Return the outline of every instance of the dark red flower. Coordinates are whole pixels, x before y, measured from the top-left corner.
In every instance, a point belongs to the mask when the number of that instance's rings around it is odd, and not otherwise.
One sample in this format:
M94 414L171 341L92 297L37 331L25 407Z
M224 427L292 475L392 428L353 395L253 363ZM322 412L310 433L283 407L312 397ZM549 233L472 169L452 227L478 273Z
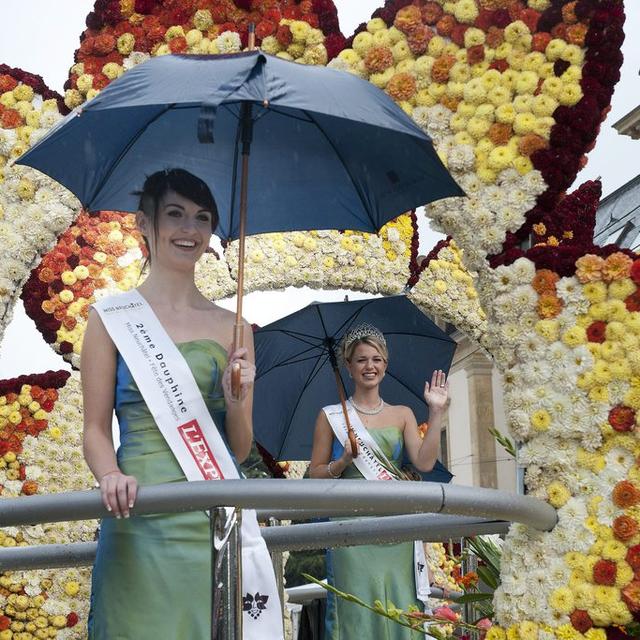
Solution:
M632 408L622 405L617 405L610 410L608 417L609 424L617 431L622 432L633 430L635 422L635 412Z
M611 586L615 584L617 568L616 567L616 563L610 560L600 559L595 564L593 570L593 579L596 584Z
M576 630L583 634L591 628L593 627L593 622L587 612L583 610L575 609L570 616L571 623Z
M587 327L586 331L588 340L591 342L601 343L605 341L605 335L607 323L603 321L595 321Z

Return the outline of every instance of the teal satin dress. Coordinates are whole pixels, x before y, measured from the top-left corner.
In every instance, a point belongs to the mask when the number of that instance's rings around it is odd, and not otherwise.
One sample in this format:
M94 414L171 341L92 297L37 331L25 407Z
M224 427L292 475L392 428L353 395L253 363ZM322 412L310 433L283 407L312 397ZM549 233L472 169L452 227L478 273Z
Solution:
M376 599L387 605L391 603L405 610L412 604L423 610L422 604L416 598L415 580L413 568L414 556L412 541L398 544L369 545L331 549L327 551L327 576L329 583L342 591L355 595L368 604L373 605ZM425 637L356 604L342 600L329 592L325 622L325 640L354 640L360 638L368 640L419 640ZM390 461L399 467L402 463L404 442L402 431L395 426L368 430L371 435ZM364 478L352 463L341 476L346 479L360 479ZM332 460L342 456L343 446L334 438Z
M204 640L211 637L211 558L208 516L204 511L173 514L140 516L117 520L113 518L103 520L100 527L98 550L93 572L88 634L89 640ZM134 381L126 364L118 354L115 407L120 429L120 446L117 453L118 465L123 472L136 477L140 486L185 481L184 474L158 428ZM177 344L192 371L214 421L224 437L225 405L221 384L222 374L227 362L226 350L214 341L206 339Z

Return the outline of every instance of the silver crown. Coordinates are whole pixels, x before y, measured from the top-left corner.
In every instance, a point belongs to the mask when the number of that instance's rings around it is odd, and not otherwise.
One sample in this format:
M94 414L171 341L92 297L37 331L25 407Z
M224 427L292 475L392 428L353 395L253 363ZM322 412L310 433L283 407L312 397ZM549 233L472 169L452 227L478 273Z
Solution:
M343 350L347 350L352 343L367 337L373 337L386 346L386 341L382 332L376 327L368 323L363 323L351 329L343 338Z

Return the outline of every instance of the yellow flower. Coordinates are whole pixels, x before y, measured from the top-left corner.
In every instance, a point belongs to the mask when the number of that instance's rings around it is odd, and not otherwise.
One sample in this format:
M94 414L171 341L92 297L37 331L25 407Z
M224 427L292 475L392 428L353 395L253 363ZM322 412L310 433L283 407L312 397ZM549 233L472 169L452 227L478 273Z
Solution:
M587 282L583 287L583 294L590 302L595 303L604 302L607 298L607 287L605 283L601 282Z
M560 640L582 640L582 634L575 629L571 624L565 624L561 625L555 629L555 633L556 637Z
M570 498L571 494L565 485L557 481L554 481L547 486L547 493L550 504L557 509L564 505ZM547 427L543 429L536 427L539 430L545 430Z
M549 413L544 409L539 409L532 414L530 418L530 423L536 430L541 431L546 431L549 427L551 423L551 417Z
M506 640L506 635L505 631L501 627L494 625L488 630L486 635L485 640Z
M612 622L617 625L625 625L631 623L633 620L633 616L626 605L620 601L615 603L614 603L609 607L609 611L611 618Z
M608 290L609 296L614 298L623 300L636 291L636 286L630 278L624 278L612 281L609 285Z
M569 615L574 609L574 600L572 591L566 587L560 587L554 591L549 598L549 604L553 610L565 615Z
M72 597L78 594L79 590L80 590L80 586L79 582L75 581L70 581L64 584L64 589L66 594Z
M63 289L59 294L60 299L64 304L69 303L73 301L74 297L74 296L73 292L67 289Z
M576 84L570 84L564 86L557 97L561 105L568 106L572 106L578 103L583 95L582 90L580 86Z
M13 91L14 98L18 101L25 101L30 102L33 100L34 94L33 88L31 86L24 84L19 84Z
M521 135L525 135L533 131L537 120L535 116L531 113L526 112L524 113L518 113L515 117L513 124L514 132Z
M625 558L627 550L625 545L621 542L614 539L606 541L603 547L602 554L603 558L617 562L621 561Z
M519 640L518 627L517 625L512 625L507 629L506 636L507 640Z
M492 169L499 171L507 168L512 165L516 155L508 146L498 146L490 152L488 159L488 166Z
M573 590L575 606L580 609L586 609L591 606L592 606L595 600L594 587L590 584L584 581L583 583L575 586Z
M609 389L605 386L595 386L590 389L589 394L589 398L594 401L604 403L608 402L609 398Z
M334 259L330 256L326 256L323 260L323 267L326 269L333 269L335 265L335 263Z
M587 342L587 338L585 328L578 326L573 326L568 329L563 333L562 337L562 341L566 346L574 347L583 344Z
M585 634L585 640L606 640L606 633L604 629L590 628Z

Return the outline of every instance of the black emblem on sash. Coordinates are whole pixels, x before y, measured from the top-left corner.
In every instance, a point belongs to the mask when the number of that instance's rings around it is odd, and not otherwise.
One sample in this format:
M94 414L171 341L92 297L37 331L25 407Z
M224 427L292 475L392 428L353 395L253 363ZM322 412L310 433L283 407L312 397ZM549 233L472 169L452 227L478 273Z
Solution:
M424 569L425 565L422 563L419 562L417 563L418 573L422 573L422 572Z
M253 619L257 619L261 615L262 611L266 610L269 597L268 595L262 595L258 592L254 595L247 593L243 598L243 611L247 612Z

